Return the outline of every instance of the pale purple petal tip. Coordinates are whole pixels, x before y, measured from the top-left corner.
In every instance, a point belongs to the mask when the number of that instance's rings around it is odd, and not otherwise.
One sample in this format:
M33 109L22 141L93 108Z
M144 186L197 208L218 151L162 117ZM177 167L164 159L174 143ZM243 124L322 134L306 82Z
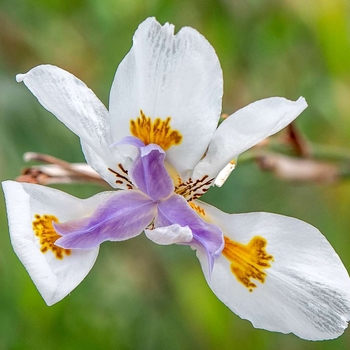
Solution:
M127 136L125 137L119 141L116 142L109 146L110 148L121 145L130 145L134 146L139 149L142 147L146 146L145 145L139 138L132 136Z

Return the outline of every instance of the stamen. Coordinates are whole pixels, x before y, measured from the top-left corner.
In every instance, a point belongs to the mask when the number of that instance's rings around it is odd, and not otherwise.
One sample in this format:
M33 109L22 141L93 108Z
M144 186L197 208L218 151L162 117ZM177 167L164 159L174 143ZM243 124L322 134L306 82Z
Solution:
M167 117L164 121L157 117L153 122L150 117L146 117L142 110L140 110L140 115L136 120L130 120L130 131L132 135L138 138L146 145L153 143L159 145L164 151L168 150L171 146L180 144L182 140L182 136L180 132L172 129L170 125L171 117Z
M268 255L265 249L267 245L267 240L262 237L258 236L253 237L250 242L246 245L241 244L232 240L225 236L224 238L225 242L225 246L222 253L231 263L230 267L232 272L240 283L241 283L251 292L258 286L250 280L255 279L264 284L267 275L264 270L272 266L269 263L274 261L272 255Z
M62 260L64 257L64 255L68 256L71 254L71 250L62 248L55 245L56 240L62 236L57 234L53 227L52 222L59 223L58 219L52 215L46 215L48 214L42 215L36 214L34 217L35 219L32 224L35 234L40 240L41 247L40 249L42 253L46 253L50 250L52 251L57 259Z

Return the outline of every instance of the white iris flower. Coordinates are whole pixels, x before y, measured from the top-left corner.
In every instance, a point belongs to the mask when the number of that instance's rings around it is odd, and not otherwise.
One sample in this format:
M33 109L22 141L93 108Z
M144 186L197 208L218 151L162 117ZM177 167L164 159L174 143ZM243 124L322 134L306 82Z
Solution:
M298 116L308 106L303 98L293 101L277 97L257 101L231 115L217 127L220 115L223 89L222 71L214 50L204 37L192 28L183 28L174 36L174 27L166 23L163 27L152 17L140 24L134 36L132 48L118 67L111 90L109 112L89 88L70 73L51 65L42 65L16 77L18 81L23 81L43 106L80 137L86 160L116 191L105 192L85 200L78 199L54 189L9 181L3 183L13 247L48 305L58 302L79 284L93 266L101 242L126 240L145 232L148 238L159 244L187 244L195 249L208 283L216 295L239 316L252 322L255 327L285 333L293 332L301 338L317 340L334 338L342 334L350 317L350 278L336 252L317 229L296 219L268 213L228 214L198 200L216 180L221 170L241 153L283 128Z

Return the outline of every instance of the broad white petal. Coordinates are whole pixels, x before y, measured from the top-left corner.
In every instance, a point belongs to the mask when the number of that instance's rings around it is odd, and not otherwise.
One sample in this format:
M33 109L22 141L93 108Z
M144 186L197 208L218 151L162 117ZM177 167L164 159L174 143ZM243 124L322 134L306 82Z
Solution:
M168 245L176 243L181 243L190 242L193 238L192 231L188 226L182 227L178 224L174 224L166 227L161 227L150 230L146 228L145 233L147 238L160 245Z
M2 183L5 195L10 234L13 247L18 257L24 265L37 288L47 304L51 305L59 301L72 291L85 277L92 267L97 257L99 248L87 251L77 250L72 251L70 255L65 255L62 260L57 259L54 253L49 250L45 253L41 252L39 238L35 236L32 225L36 214L42 215L46 214L56 216L61 222L89 215L96 207L112 193L105 192L85 200L76 198L57 190L38 185L28 184L11 181L6 181Z
M73 75L57 67L49 65L42 65L34 68L25 74L18 74L16 78L18 82L23 82L46 109L52 113L70 129L81 138L82 142L86 143L105 163L105 168L111 167L123 161L123 157L115 148L111 149L110 146L113 142L111 136L107 110L100 100L96 96L84 83ZM100 167L90 155L87 159L91 167L97 171ZM106 175L104 171L101 175L112 184Z
M215 177L229 162L240 154L263 140L279 131L292 122L307 106L305 99L301 97L296 101L292 101L279 97L273 97L254 102L234 113L222 122L214 134L205 157L199 163L194 170L193 179L201 178L204 174L210 177Z
M310 340L319 340L336 338L342 334L347 327L350 316L350 280L347 272L338 256L324 236L315 227L296 219L275 214L263 213L237 214L229 215L201 202L203 208L214 223L221 227L226 237L245 245L255 236L261 236L267 240L266 252L274 257L270 267L263 270L267 275L264 283L251 279L258 286L251 292L237 279L230 269L230 261L223 255L215 261L210 281L206 269L206 257L198 254L209 284L216 295L233 311L242 318L250 320L255 327L285 333L293 333L302 338Z
M110 106L111 128L115 142L130 135L130 119L136 120L142 110L147 117L164 119L171 117L170 126L174 129L179 131L183 137L181 144L171 147L167 152L167 159L181 174L188 169L193 169L203 155L217 125L221 110L222 89L223 89L222 73L219 62L214 50L205 38L194 29L187 27L182 29L174 36L174 26L167 23L162 27L154 18L148 18L138 27L133 39L133 45L130 51L118 67L110 94Z

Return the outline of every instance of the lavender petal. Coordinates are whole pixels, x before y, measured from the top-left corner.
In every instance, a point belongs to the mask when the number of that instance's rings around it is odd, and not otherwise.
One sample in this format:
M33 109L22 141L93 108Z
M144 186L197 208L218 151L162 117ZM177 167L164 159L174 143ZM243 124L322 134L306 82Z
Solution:
M201 218L189 205L185 199L181 196L175 194L164 201L161 201L158 205L158 213L155 219L155 227L169 226L173 224L177 224L183 227L187 226L191 229L193 236L192 242L182 242L182 244L188 244L197 249L204 249L208 257L209 271L212 270L214 259L220 255L224 245L223 233L218 226L208 223Z
M127 136L125 137L119 141L116 142L109 146L112 147L110 148L117 146L126 145L130 145L134 146L139 149L142 147L146 146L145 145L140 139L133 136Z
M55 229L59 235L64 236L57 240L55 244L63 248L72 249L92 249L96 247L104 241L122 241L139 235L152 221L156 214L157 209L157 205L145 195L139 191L135 190L127 190L118 192L111 198L102 203L90 217L66 222L59 224L54 224Z
M164 165L165 153L159 145L150 144L140 148L140 156L136 158L129 171L130 177L135 185L155 202L168 197L174 191L174 184Z

